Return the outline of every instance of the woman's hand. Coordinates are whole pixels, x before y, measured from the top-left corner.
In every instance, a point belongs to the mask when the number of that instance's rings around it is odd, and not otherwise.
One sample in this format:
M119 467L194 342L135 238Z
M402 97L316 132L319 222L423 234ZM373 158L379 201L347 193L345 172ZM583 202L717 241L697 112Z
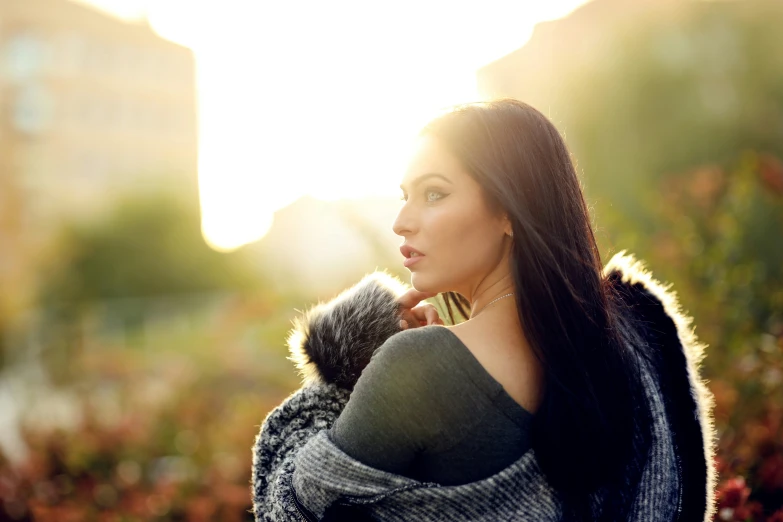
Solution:
M422 292L414 289L410 289L397 299L400 305L401 318L400 325L402 330L419 327L425 325L437 324L442 325L444 324L435 307L429 303L417 304L423 300L437 295L437 292Z

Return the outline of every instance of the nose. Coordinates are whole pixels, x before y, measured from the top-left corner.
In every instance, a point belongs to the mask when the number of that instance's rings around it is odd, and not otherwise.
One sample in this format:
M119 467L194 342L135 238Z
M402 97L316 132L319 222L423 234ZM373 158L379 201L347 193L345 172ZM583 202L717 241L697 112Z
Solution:
M410 210L407 203L403 205L393 223L392 228L395 234L401 236L410 235L413 231L413 221Z

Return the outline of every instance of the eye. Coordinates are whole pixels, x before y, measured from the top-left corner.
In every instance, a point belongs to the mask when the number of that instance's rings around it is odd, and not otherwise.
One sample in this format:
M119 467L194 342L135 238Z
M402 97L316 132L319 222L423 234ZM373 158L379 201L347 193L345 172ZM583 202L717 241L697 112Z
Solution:
M446 196L442 193L435 190L427 190L426 193L429 197L430 194L435 194L438 196L434 199L432 199L428 197L427 200L428 202L432 202L436 201Z
M441 199L447 195L443 193L435 190L428 189L424 191L426 202L434 202ZM407 201L408 197L403 194L398 198L403 201ZM433 199L429 196L433 194L437 195Z

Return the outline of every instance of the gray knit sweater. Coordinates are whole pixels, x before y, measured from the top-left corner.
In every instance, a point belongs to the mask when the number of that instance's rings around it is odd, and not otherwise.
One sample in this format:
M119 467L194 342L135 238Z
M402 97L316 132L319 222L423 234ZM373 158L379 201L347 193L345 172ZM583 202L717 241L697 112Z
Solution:
M305 382L265 417L252 450L252 502L256 521L289 521L553 521L564 520L565 499L547 483L532 448L509 467L485 479L461 485L446 486L433 482L423 482L370 467L348 456L332 443L326 433L343 409L363 368L388 339L399 331L397 299L408 287L383 271L374 272L327 303L319 303L296 320L288 342L292 360ZM714 400L698 371L706 346L698 342L691 326L692 320L682 311L674 293L655 280L633 256L620 251L607 263L603 274L614 281L642 323L647 325L645 342L655 351L654 359L641 361L647 406L652 415L649 451L636 454L642 477L612 489L604 488L591 496L591 509L597 518L605 501L618 498L630 498L630 521L711 521L715 511L714 491L717 480L714 458L716 437L712 415Z

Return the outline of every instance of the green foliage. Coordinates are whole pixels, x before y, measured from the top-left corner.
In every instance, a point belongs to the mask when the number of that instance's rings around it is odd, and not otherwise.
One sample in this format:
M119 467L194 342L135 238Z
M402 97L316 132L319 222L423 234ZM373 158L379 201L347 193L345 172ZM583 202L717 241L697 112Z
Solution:
M716 164L725 168L746 150L760 150L783 157L783 44L779 28L783 21L783 8L779 2L750 1L746 2L686 2L669 4L656 15L622 18L622 25L611 16L591 63L562 72L554 97L546 101L556 108L557 122L565 133L586 182L586 189L599 226L607 232L601 251L626 249L639 252L657 223L654 208L660 202L659 183L697 165Z
M721 436L719 451L720 472L729 479L720 485L721 506L735 510L735 516L758 515L754 520L783 506L783 452L781 419L783 399L783 211L783 164L773 156L747 151L729 171L713 164L687 170L660 182L660 201L647 209L654 219L650 241L638 249L660 279L672 283L683 305L695 319L696 334L710 346L702 369L716 398L715 416Z
M259 287L259 277L251 271L249 260L244 257L243 252L221 253L213 250L205 242L200 231L200 217L197 205L189 204L174 196L162 193L135 195L120 203L107 219L97 222L67 225L62 235L60 254L52 260L51 275L46 278L42 299L45 303L85 304L112 298L141 297L226 290L248 290Z
M656 239L667 245L661 264L669 267L673 278L675 272L690 282L690 290L700 298L693 304L694 310L709 327L709 337L718 345L727 349L716 351L711 363L719 365L721 371L727 370L729 362L747 351L748 342L758 345L762 334L783 335L783 242L780 237L783 226L783 193L778 193L774 185L765 185L763 180L776 178L783 184L783 169L774 157L747 152L734 170L727 171L715 166L698 168L670 182L661 191L663 200L656 207Z

